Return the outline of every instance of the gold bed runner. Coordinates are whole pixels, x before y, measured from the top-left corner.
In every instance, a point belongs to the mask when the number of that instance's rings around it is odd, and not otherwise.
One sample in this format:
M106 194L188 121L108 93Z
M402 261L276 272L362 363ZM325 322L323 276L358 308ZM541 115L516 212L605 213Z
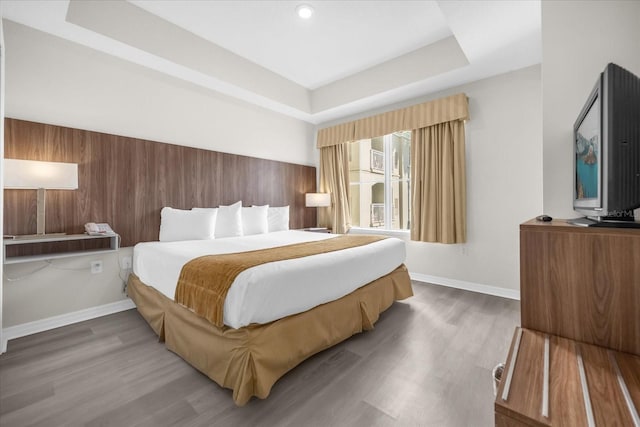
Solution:
M182 267L175 294L175 301L191 309L197 314L219 327L223 327L223 308L227 293L235 279L241 272L252 267L271 262L293 259L361 246L385 239L383 236L358 235L344 235L330 239L238 253L202 256L188 262Z

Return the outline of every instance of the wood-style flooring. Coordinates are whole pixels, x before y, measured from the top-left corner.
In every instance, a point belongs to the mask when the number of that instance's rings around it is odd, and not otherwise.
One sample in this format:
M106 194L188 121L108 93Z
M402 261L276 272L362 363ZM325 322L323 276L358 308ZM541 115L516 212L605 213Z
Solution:
M492 367L505 359L514 328L519 322L519 302L450 288L414 282L415 297L394 304L377 322L374 330L360 334L305 361L278 381L266 400L252 399L245 407L235 407L230 391L220 387L167 350L135 309L10 341L7 354L0 356L0 426L11 426L324 426L493 426Z

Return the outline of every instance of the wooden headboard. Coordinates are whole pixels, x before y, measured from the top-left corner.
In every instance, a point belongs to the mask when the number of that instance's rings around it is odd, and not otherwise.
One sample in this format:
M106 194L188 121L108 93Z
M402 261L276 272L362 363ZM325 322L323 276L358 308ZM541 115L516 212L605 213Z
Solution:
M107 222L122 237L121 246L131 246L139 242L157 240L160 226L160 210L164 205L187 210L193 207L213 207L242 200L244 206L268 204L272 206L290 205L290 225L291 229L316 226L316 209L305 207L305 193L316 191L316 167L307 166L255 158L51 125L12 119L5 119L5 157L10 158L77 163L79 187L76 191L48 190L46 198L46 232L83 233L85 222ZM31 234L36 232L36 190L4 190L4 234Z

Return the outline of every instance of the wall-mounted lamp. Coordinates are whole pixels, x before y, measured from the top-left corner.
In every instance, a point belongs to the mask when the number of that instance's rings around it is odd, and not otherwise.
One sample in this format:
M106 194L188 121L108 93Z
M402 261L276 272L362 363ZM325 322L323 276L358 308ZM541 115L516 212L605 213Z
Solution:
M306 193L305 198L305 207L327 207L331 206L331 197L330 193Z
M78 165L74 163L51 162L13 159L4 159L4 189L37 189L37 236L45 236L45 198L47 189L64 190L74 190L78 188Z

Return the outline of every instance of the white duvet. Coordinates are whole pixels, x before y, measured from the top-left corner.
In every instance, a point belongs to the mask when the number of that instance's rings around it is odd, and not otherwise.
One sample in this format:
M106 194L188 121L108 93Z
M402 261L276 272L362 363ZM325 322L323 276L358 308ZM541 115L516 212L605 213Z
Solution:
M301 258L263 264L244 271L237 276L227 295L223 310L224 324L233 328L239 328L254 323L264 324L294 314L303 312L321 304L341 298L358 288L394 270L405 261L405 246L403 241L395 238L389 238L368 245ZM332 238L337 235L291 230L249 236L175 242L149 242L137 244L134 248L133 271L143 283L153 287L173 301L180 272L184 264L197 257L205 255L241 252Z

